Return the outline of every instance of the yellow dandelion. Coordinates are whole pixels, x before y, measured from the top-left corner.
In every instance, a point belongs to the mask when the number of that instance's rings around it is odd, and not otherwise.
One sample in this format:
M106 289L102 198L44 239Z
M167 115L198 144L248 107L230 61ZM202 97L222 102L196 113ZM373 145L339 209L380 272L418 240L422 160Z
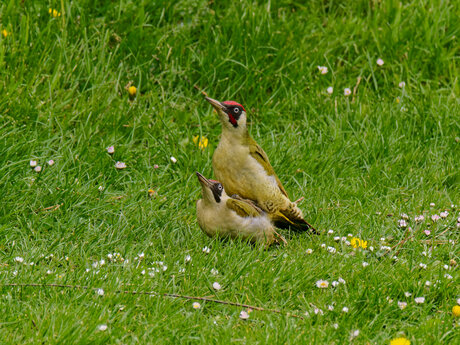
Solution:
M153 189L149 189L148 192L149 197L153 197L155 195L155 191Z
M398 98L396 98L396 103L400 103L400 99Z
M194 144L197 144L200 149L203 150L208 146L208 142L209 142L207 138L205 137L201 137L197 135L198 136L194 136L193 139L192 138Z
M131 99L135 97L137 92L137 90L135 86L131 86L128 88L128 92Z
M350 242L351 246L354 248L358 248L360 246L360 242L359 238L353 237Z
M390 345L410 345L411 342L407 339L403 337L398 337L400 338L396 338L392 340L391 339Z
M4 38L6 38L9 34L7 30L5 29L4 28L1 32Z
M360 243L361 247L364 249L368 248L367 247L367 243L369 242L361 240Z
M457 305L452 308L452 312L455 317L460 317L460 305Z
M61 13L59 12L55 9L49 8L49 11L48 11L51 16L55 18L61 16Z

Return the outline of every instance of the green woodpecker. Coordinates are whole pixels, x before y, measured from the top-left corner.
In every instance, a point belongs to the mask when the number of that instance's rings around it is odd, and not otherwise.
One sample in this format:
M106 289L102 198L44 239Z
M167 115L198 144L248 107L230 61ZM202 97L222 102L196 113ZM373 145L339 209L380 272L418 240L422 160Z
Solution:
M298 231L304 231L309 230L316 233L315 229L304 220L302 212L295 203L291 202L287 193L270 163L266 154L260 146L250 137L247 126L247 116L243 106L233 101L226 101L222 102L206 97L207 101L214 107L218 114L222 125L222 133L220 141L213 155L213 168L217 179L221 181L229 196L235 194L243 198L252 200L269 215L276 226L282 228L291 228Z
M248 240L254 243L260 243L269 245L280 240L285 242L284 238L276 232L267 214L249 201L229 197L226 193L221 183L217 181L207 179L197 171L196 173L202 188L202 199L197 201L197 217L199 225L206 234L211 237L217 236L227 238L235 238L240 237Z

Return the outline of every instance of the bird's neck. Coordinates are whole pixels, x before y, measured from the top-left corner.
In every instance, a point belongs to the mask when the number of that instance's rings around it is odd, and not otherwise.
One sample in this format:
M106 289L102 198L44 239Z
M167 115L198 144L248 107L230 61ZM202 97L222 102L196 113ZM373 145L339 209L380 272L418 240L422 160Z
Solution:
M226 128L223 128L222 135L222 139L232 143L247 144L250 137L247 128L242 128L238 130L230 130Z

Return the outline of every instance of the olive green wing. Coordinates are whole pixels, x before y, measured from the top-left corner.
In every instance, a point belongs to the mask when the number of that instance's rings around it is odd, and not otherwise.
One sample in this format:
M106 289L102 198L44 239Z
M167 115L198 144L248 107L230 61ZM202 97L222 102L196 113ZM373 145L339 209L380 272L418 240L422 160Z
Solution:
M288 198L289 197L281 182L275 172L269 161L268 157L261 147L251 138L250 138L248 143L250 154L264 169L269 176L275 177L278 186L281 192Z
M230 198L226 201L226 206L230 209L236 212L239 216L244 217L256 217L260 216L260 213L255 207L248 203L243 201Z

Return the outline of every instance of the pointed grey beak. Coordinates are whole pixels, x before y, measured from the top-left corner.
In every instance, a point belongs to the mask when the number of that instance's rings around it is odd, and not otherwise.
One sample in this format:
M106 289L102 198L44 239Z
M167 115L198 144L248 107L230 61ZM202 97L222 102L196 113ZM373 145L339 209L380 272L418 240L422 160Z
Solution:
M204 98L218 111L219 110L223 110L225 109L225 105L224 105L220 102L214 99L207 97Z
M197 176L201 185L205 187L211 188L212 184L212 183L201 174L198 172L196 172L196 176Z

